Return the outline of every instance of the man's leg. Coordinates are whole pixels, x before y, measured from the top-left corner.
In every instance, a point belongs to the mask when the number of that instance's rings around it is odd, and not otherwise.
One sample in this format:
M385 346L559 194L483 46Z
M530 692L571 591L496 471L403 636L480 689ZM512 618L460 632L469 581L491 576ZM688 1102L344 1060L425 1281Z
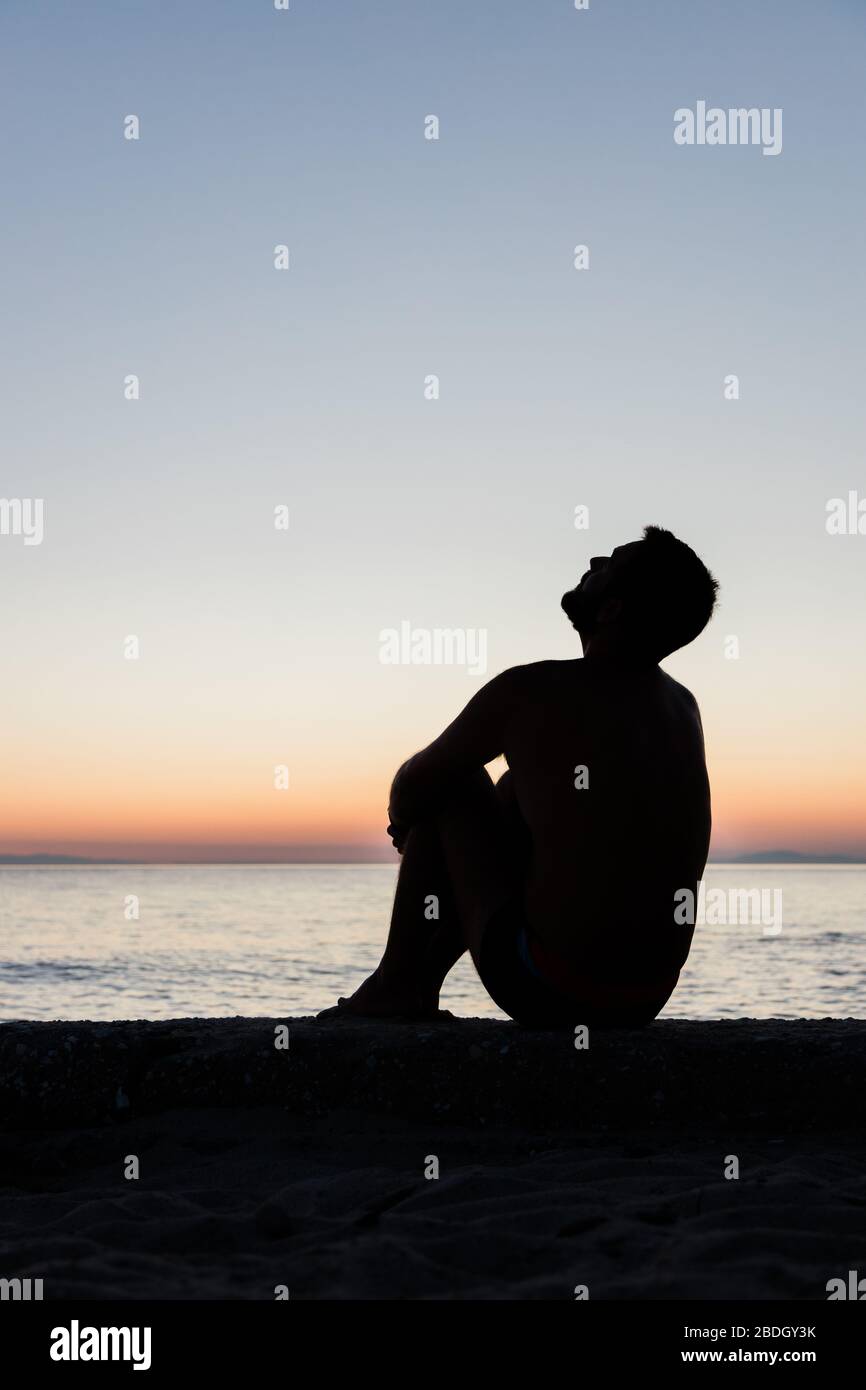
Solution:
M429 1016L437 1013L439 992L445 976L466 949L442 852L436 819L413 826L408 833L400 864L386 948L377 969L350 998L341 1000L336 1009L325 1011L356 1014L362 1016Z
M477 966L485 923L518 891L514 821L516 812L508 774L495 786L483 770L470 780L444 812L410 829L401 862L387 946L378 968L353 995L338 1006L339 1011L366 1016L435 1015L443 979L468 947Z
M491 919L505 907L521 900L524 866L528 851L528 833L519 813L513 791L511 772L506 772L495 785L483 771L471 781L464 793L437 818L441 847L465 943L478 969L484 932Z

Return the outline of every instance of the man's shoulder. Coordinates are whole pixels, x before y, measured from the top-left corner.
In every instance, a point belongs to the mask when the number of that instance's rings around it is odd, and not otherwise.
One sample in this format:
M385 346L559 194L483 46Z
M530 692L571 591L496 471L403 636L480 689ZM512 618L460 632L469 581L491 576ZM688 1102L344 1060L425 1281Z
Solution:
M579 662L575 660L545 660L512 667L507 669L493 679L504 687L517 693L528 692L549 686L569 673L573 673Z
M685 703L696 709L698 708L697 701L694 695L687 687L659 668L662 677L666 686L674 695Z

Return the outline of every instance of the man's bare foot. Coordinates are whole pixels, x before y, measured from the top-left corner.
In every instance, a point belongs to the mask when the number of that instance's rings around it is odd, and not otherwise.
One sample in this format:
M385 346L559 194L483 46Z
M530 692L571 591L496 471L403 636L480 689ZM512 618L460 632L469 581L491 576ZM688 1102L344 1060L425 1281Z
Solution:
M420 992L397 988L384 983L377 969L349 998L340 998L337 1005L318 1013L317 1018L334 1017L340 1015L375 1018L390 1018L426 1019L438 1017L438 994L424 996Z

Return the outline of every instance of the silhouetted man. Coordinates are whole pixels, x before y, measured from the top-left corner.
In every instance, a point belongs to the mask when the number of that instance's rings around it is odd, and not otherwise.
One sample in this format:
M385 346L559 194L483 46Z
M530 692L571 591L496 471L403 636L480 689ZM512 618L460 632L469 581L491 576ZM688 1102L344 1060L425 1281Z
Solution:
M442 980L467 948L490 997L512 1018L529 1026L640 1025L653 1019L673 992L694 928L674 923L674 893L685 886L695 890L706 863L710 832L710 798L699 709L692 694L660 669L657 662L699 635L713 612L718 584L694 552L668 531L647 526L643 538L594 559L578 585L560 603L581 638L583 659L539 662L506 670L483 687L439 738L400 767L391 788L389 833L402 856L387 947L375 973L333 1011L373 1017L435 1015ZM495 786L484 769L497 755L505 755L509 769Z

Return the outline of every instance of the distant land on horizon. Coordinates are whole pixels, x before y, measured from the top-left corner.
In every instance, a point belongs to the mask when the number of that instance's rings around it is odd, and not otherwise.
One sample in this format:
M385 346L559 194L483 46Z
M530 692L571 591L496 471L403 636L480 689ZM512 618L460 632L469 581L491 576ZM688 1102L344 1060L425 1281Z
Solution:
M347 857L344 853L332 857L265 859L242 859L231 857L220 859L189 858L149 860L129 858L106 858L40 853L25 855L0 854L0 866L69 866L138 865L191 865L204 866L237 865L241 866L302 864L306 865L396 863L396 858L368 856ZM777 849L709 859L709 864L788 864L792 865L833 864L866 864L866 857L838 854L811 854L783 849Z
M807 854L795 851L777 849L733 856L728 859L712 859L708 862L752 863L756 864L767 863L815 864L830 863L859 864L866 861L856 856L836 854L832 855Z

